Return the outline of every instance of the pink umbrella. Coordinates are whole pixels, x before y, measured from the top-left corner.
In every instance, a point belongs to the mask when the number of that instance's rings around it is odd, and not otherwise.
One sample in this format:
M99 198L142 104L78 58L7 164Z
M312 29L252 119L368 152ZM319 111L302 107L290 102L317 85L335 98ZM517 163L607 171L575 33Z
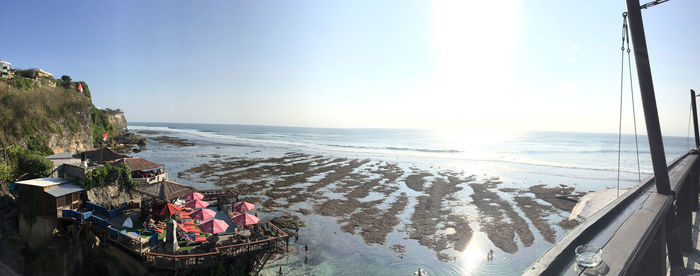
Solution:
M226 230L229 226L225 221L217 219L210 219L200 223L199 228L204 232L216 234L215 233L225 232Z
M238 202L234 203L233 207L238 210L241 211L248 211L254 209L254 204L249 203L244 201L240 201L242 202Z
M257 224L259 220L260 219L252 215L245 213L241 213L232 217L232 221L240 225L248 225Z
M190 214L190 218L191 217L198 220L206 220L212 218L216 215L216 211L210 209L200 208L202 209L198 209Z
M182 199L187 200L185 201L198 200L196 199L201 200L204 198L204 195L200 193L196 192L195 192L188 194L182 197Z
M189 201L185 203L185 206L191 208L195 209L198 208L204 208L208 206L209 206L209 204L208 202L197 199L194 200L190 201Z

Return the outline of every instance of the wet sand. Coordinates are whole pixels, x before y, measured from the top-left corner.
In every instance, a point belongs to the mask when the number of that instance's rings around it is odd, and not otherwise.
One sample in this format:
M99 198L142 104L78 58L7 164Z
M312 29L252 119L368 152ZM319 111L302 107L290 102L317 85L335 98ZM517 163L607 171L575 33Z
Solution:
M496 180L478 180L472 175L437 169L432 172L411 167L408 171L391 162L362 159L333 158L325 156L290 152L280 157L262 158L245 158L218 156L213 160L178 173L178 177L201 183L209 182L232 188L249 202L262 205L263 211L282 211L285 215L276 221L284 228L291 229L304 226L304 222L297 215L316 214L335 218L342 231L361 236L367 244L385 244L389 232L404 231L409 238L434 251L439 260L450 261L455 259L450 250L463 251L471 240L473 231L470 221L476 220L495 246L508 253L518 252L519 245L527 247L532 245L535 234L530 231L529 224L533 224L545 241L552 243L556 240L556 232L545 217L570 211L574 203L560 197L571 196L574 191L571 187L534 186L527 189L499 188ZM477 218L470 218L468 214L455 212L455 208L465 205L473 206L478 214ZM471 202L461 202L455 194L465 192L465 187L472 187ZM403 257L405 246L395 244L389 247ZM506 200L499 193L511 194L513 201ZM400 214L411 214L409 219L401 221ZM414 197L406 195L409 190L421 194Z

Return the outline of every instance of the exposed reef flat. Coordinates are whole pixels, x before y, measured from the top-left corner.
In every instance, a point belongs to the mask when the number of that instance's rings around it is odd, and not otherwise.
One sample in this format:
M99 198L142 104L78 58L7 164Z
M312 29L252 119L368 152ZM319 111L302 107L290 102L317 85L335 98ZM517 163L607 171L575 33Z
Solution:
M552 244L556 239L556 222L548 221L549 216L558 215L563 218L573 207L574 203L561 198L574 194L574 188L563 186L535 186L525 189L499 187L500 183L495 177L479 179L475 176L449 170L435 169L426 170L413 167L403 168L396 163L365 159L340 158L291 152L278 157L252 158L217 156L207 156L213 160L179 172L178 177L192 181L230 187L240 194L246 195L245 200L261 205L262 211L284 211L284 218L278 222L288 229L303 227L305 216L311 214L333 217L342 231L360 236L368 244L385 244L388 234L394 232L405 232L407 237L434 251L441 261L452 261L455 257L454 252L464 250L472 238L474 222L478 224L495 246L508 253L518 252L520 246L527 247L532 246L536 233ZM405 245L395 244L389 247L401 257L405 255ZM474 212L463 211L466 205ZM530 225L538 230L535 234L530 229Z

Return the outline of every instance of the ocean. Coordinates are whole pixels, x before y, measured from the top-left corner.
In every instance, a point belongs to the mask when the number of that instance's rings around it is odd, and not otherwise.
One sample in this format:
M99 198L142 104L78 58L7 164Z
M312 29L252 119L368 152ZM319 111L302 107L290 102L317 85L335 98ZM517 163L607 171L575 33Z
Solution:
M568 217L568 211L531 186L542 187L553 193L565 193L574 197L590 191L609 188L620 187L629 187L652 175L647 136L639 136L639 170L634 135L622 135L620 169L618 173L618 134L596 133L534 132L515 133L502 131L483 132L400 129L340 129L237 125L131 122L128 129L150 138L144 151L132 154L164 165L171 179L201 189L244 186L249 188L244 196L256 203L256 211L264 220L285 214L297 215L305 224L290 245L296 250L268 263L262 275L276 275L281 268L285 275L411 275L420 267L430 275L518 275L571 229L559 223ZM689 137L664 137L667 162L688 151L694 142ZM497 237L492 229L512 229ZM488 261L485 253L494 249L494 260ZM546 227L536 226L539 216L544 218ZM188 142L184 144L172 143L172 138Z

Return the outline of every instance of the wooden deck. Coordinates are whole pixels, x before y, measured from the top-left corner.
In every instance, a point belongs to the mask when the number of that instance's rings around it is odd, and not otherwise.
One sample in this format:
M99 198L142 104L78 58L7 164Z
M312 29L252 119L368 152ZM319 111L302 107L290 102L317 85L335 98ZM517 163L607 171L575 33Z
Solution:
M247 254L252 254L268 252L282 252L288 246L289 236L282 230L273 224L267 221L263 221L257 224L274 234L270 237L246 242L225 244L215 247L212 252L193 254L168 254L149 252L143 252L143 263L150 267L167 270L173 270L187 268L200 268L214 266L220 261Z
M527 275L664 275L670 267L678 268L685 265L681 251L690 250L690 246L697 243L698 222L693 227L692 211L698 211L698 199L700 171L700 159L696 151L692 151L672 161L668 168L673 195L664 195L656 192L655 179L650 177L618 198L570 232L560 241L555 244L523 273ZM590 244L603 249L602 254L603 264L595 269L585 269L576 265L574 249L581 244ZM691 230L696 233L694 240Z

